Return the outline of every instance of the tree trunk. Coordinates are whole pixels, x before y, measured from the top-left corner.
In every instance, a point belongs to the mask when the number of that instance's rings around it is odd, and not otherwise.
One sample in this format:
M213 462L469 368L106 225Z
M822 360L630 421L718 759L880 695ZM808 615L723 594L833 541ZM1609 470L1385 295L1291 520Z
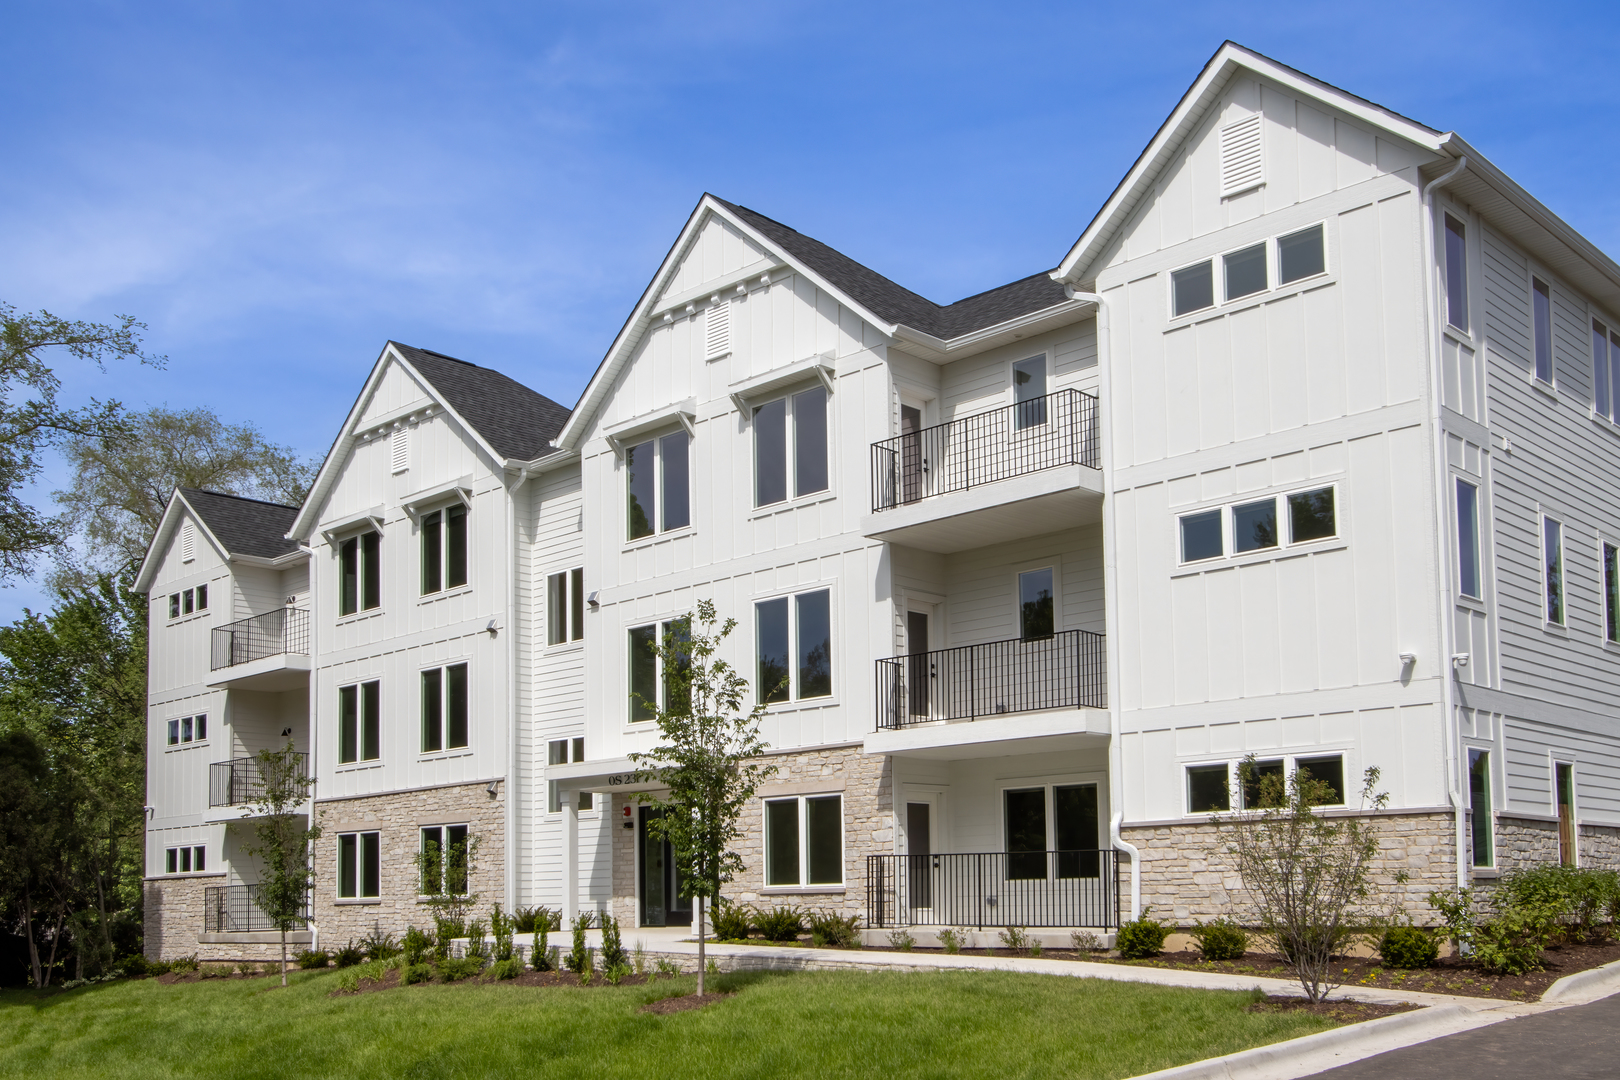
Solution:
M697 899L698 937L698 971L697 994L700 998L705 995L705 982L706 972L704 934L705 919L704 921L705 897L699 895Z
M288 985L287 966L286 928L283 927L280 932L281 944L281 985L284 989Z
M28 943L31 968L35 989L43 989L43 977L38 949L32 925L32 914L31 891L25 887L23 902L23 924Z

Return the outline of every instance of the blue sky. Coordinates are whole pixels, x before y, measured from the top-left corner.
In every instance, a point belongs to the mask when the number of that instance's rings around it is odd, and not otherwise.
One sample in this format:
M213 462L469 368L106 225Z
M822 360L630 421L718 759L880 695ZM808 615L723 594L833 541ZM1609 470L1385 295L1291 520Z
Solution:
M150 323L149 346L171 357L167 370L61 368L69 400L114 396L130 404L207 405L311 456L323 453L383 342L390 337L493 366L570 406L701 193L708 189L816 236L932 299L946 302L1056 264L1222 39L1229 38L1428 124L1458 131L1600 247L1620 257L1620 86L1612 61L1620 4L1457 3L1099 5L902 3L521 4L517 3L41 3L11 0L0 92L7 129L0 178L0 300L98 321L126 311ZM44 601L27 582L0 593L0 620Z

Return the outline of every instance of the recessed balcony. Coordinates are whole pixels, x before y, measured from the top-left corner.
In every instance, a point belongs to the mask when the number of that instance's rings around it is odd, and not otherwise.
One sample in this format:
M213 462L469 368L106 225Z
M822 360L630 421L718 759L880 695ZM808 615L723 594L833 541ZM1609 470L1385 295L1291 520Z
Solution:
M210 808L248 807L261 797L265 789L258 757L243 757L228 761L210 763ZM299 777L307 776L308 753L296 753L296 772Z
M965 550L1019 537L1047 533L1100 520L1102 492L1097 397L1070 388L884 440L871 445L872 512L863 519L863 533L868 537L941 553Z
M206 887L204 891L204 934L238 934L276 930L276 924L261 909L258 902L259 885L249 884ZM308 921L308 899L306 895L300 921ZM296 940L289 934L289 941Z
M309 613L306 609L282 608L217 627L212 631L211 652L211 670L218 673L208 686L215 688L232 688L271 692L295 689L308 685L310 667L309 652Z

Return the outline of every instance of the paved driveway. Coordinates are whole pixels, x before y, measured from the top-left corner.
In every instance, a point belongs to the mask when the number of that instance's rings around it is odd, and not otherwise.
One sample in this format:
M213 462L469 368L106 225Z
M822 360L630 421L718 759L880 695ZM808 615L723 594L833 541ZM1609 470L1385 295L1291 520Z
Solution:
M1319 1080L1453 1080L1577 1080L1620 1077L1620 994L1593 1003L1511 1020L1393 1051L1315 1074Z

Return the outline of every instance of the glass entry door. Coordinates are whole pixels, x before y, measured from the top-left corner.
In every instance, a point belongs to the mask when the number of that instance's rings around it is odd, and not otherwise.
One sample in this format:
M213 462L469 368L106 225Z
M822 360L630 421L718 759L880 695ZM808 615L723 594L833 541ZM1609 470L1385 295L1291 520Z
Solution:
M663 810L641 805L637 832L640 873L641 926L690 926L692 921L692 899L680 895L680 881L669 843L665 840L652 838L648 832L648 822L662 816Z

